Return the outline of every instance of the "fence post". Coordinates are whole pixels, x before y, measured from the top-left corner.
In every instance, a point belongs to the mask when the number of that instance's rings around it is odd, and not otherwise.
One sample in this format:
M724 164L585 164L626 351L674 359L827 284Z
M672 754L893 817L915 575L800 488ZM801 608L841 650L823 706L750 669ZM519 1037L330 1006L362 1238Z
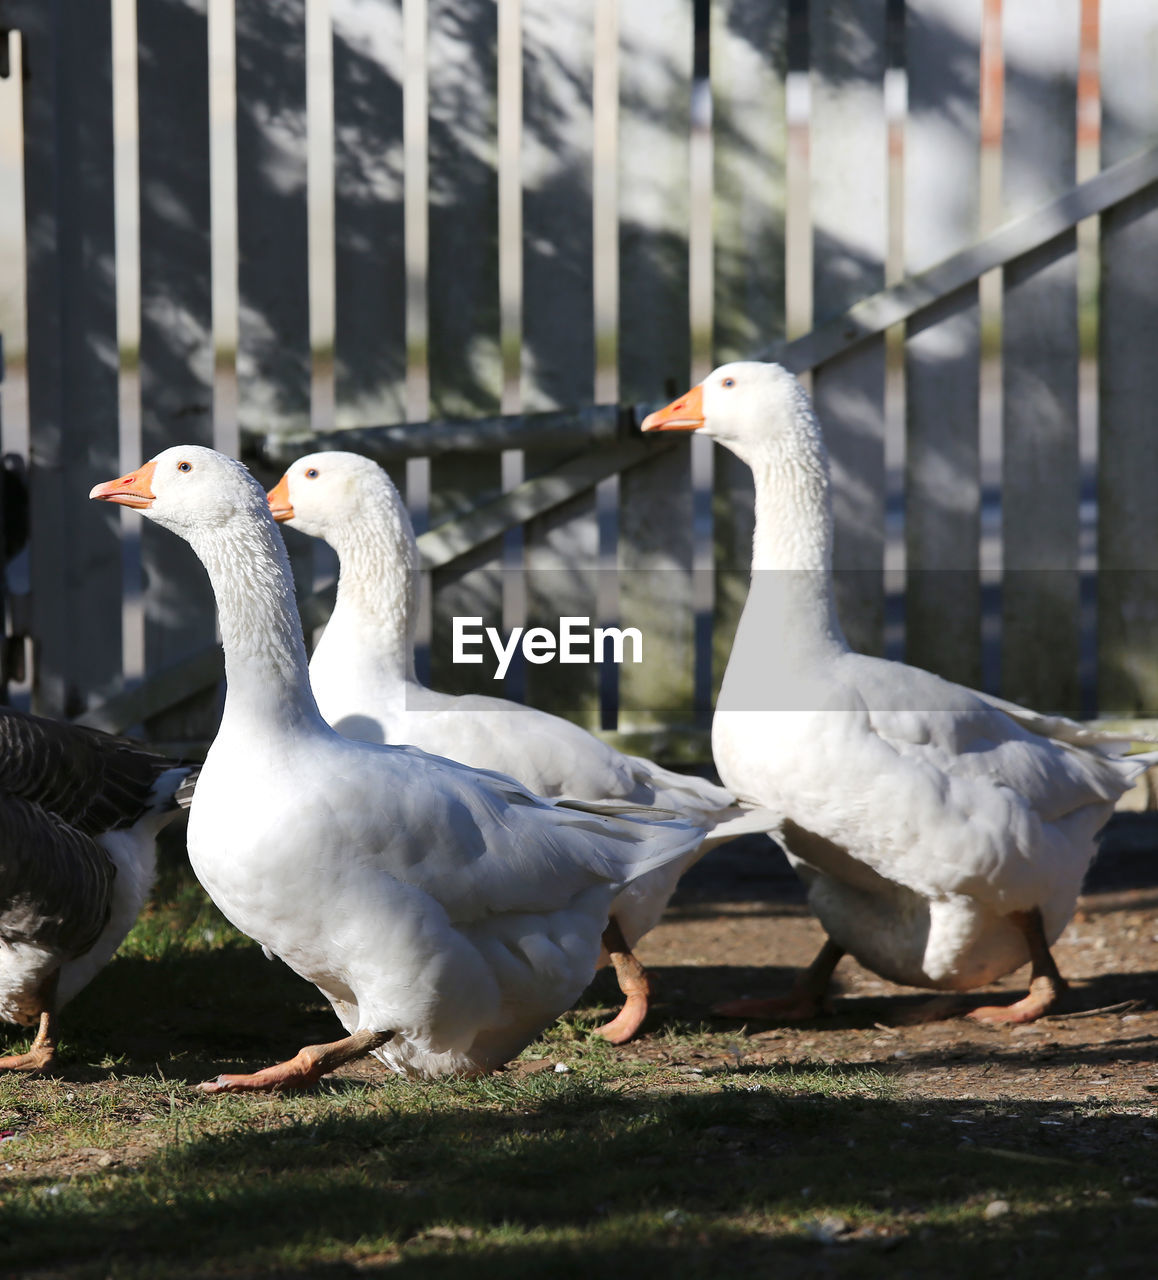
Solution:
M11 6L23 38L25 219L27 252L28 340L27 365L30 431L32 633L34 641L33 707L51 716L73 716L113 693L121 681L122 659L120 512L87 499L92 484L119 474L119 426L113 189L111 10L109 3L73 5L43 0Z
M595 393L594 219L593 215L595 0L574 0L565 7L550 0L523 0L522 262L523 268L521 407L526 413L591 404ZM596 564L599 552L595 494L591 492L527 524L523 535L529 625L554 625L559 615L586 616L596 623ZM538 667L528 664L525 675L529 702L593 726L598 723L598 671L593 665ZM558 464L562 456L547 438L542 448L524 450L524 476L529 479Z
M619 249L619 398L622 403L669 400L688 388L691 361L688 262L690 159L689 141L693 47L692 6L684 0L657 0L620 6ZM638 627L644 636L644 663L638 668L626 663L620 670L620 728L643 728L692 724L694 700L694 619L691 570L693 553L690 451L685 445L629 472L621 481L619 523L620 625Z
M1158 361L1152 357L1158 293L1158 189L1152 186L1103 213L1100 224L1101 283L1099 333L1098 557L1099 709L1102 714L1158 713L1158 566L1158 435L1153 426L1158 396ZM1107 166L1158 140L1158 78L1154 73L1154 52L1158 45L1158 9L1148 0L1101 0L1102 165Z
M142 458L149 458L173 444L213 445L213 349L211 289L208 24L206 0L137 0L139 136L141 309L140 357ZM193 567L189 549L172 534L145 521L140 534L145 580L145 662L147 672L161 670L215 642L215 606L207 578ZM165 740L209 739L216 726L217 698L201 694L148 723L150 735Z
M820 323L843 311L861 296L883 287L887 234L887 134L884 109L884 75L886 64L886 7L861 5L855 0L811 0L810 27L813 96L811 133L814 285L814 321ZM879 654L883 647L885 341L881 335L818 367L813 374L813 397L832 459L836 595L842 624L854 649Z
M237 361L239 423L243 432L307 431L310 424L311 364L309 333L305 43L305 0L281 0L274 6L263 0L235 0L237 139L239 342Z
M1079 346L1076 230L1071 229L1006 267L1003 274L1002 351L1003 396L1002 497L1003 562L1002 691L1006 697L1040 709L1079 714L1078 554L1080 482L1078 411ZM1060 194L1076 182L1077 79L1081 0L1057 0L1049 6L1006 5L1003 16L1004 95L1003 174L1005 218L1018 216Z
M906 549L906 659L971 687L981 684L980 505L980 325L978 284L972 283L942 300L906 326L905 365L906 413L905 539ZM905 142L905 269L911 275L973 242L979 230L981 0L908 0L906 11L906 62L908 77L908 113Z
M497 413L501 402L497 141L497 6L493 0L428 0L428 64L432 69L429 91L429 245L428 294L431 417L467 418ZM462 576L439 591L434 602L433 682L437 688L454 693L499 691L490 666L454 666L450 660L451 618L456 615L481 616L485 625L501 626L501 578L496 563L501 555L501 540L480 549L462 568ZM501 459L495 455L470 458L443 457L432 461L430 471L432 523L452 518L483 499L501 493Z
M235 0L237 217L239 322L237 361L238 423L241 433L307 432L311 421L311 354L309 320L306 58L305 0ZM295 530L284 533L299 596L313 590L315 549L311 541Z
M785 238L787 135L785 88L787 69L787 0L752 7L737 0L714 0L710 36L714 180L713 203L714 286L713 315L713 363L750 358L759 348L785 336ZM714 450L713 532L715 548L715 590L713 632L713 701L718 692L748 590L754 520L754 487L750 468L726 449Z
M335 419L337 427L356 427L399 422L406 418L406 265L404 227L402 82L404 62L402 0L386 0L371 6L354 0L333 0L331 7L333 60L335 204Z
M282 0L274 7L261 0L235 0L238 203L238 278L240 294L238 368L239 424L244 432L308 431L310 420L310 377L305 52L305 0Z

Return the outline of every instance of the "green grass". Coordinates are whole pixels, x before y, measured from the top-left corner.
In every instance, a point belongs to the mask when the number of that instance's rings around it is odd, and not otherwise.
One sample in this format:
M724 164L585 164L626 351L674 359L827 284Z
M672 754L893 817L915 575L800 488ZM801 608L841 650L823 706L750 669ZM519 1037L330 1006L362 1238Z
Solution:
M522 1068L480 1080L429 1084L337 1078L301 1096L202 1098L189 1085L226 1065L266 1063L337 1027L318 994L233 932L185 877L164 877L163 902L139 923L120 958L66 1011L64 1061L59 1079L0 1078L0 1124L19 1136L0 1145L0 1274L83 1277L352 1275L550 1277L606 1273L689 1277L918 1275L1039 1277L1152 1274L1158 1209L1143 1203L1158 1192L1152 1098L1131 1106L924 1099L904 1096L897 1078L869 1065L839 1063L746 1063L735 1033L671 1019L637 1048L615 1050L588 1032L614 990L604 976L583 1009L556 1024L525 1053ZM1000 1199L1010 1211L986 1218L985 1207Z

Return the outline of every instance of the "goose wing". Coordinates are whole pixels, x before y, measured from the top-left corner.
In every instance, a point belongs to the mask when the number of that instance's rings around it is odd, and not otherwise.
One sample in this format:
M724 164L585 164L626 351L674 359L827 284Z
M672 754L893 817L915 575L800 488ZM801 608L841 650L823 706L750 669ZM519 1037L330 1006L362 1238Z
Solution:
M193 770L131 741L85 727L56 722L8 708L0 709L0 793L26 800L80 832L91 836L134 825L146 812L172 807L174 790Z
M1034 900L1045 877L1081 873L1093 852L1092 839L1109 815L1114 801L1146 765L1143 759L1121 759L1072 740L1048 736L980 696L922 671L851 654L841 679L847 703L840 714L817 716L819 745L841 763L843 786L816 788L817 830L883 875L927 896L964 892L994 902Z
M67 958L85 953L95 942L108 921L116 869L110 857L94 837L66 823L62 818L19 796L0 794L0 936L4 941L32 943L57 950Z
M703 834L696 826L665 814L664 821L642 820L634 805L544 801L507 776L473 770L414 748L373 748L336 738L334 766L319 773L309 804L296 803L295 840L342 848L344 855L382 870L437 899L453 921L465 921L499 913L552 911L564 907L577 895L597 885L622 885L697 848ZM367 795L382 795L382 804L366 804Z

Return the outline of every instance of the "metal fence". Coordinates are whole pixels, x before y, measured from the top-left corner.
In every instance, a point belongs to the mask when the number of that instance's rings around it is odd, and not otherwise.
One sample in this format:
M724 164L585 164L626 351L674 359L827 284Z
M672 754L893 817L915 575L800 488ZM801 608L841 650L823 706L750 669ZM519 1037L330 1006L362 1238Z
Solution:
M742 602L752 522L750 478L734 459L699 442L642 441L631 434L640 405L666 400L721 360L771 354L810 377L834 459L840 606L853 641L1048 709L1089 714L1158 712L1158 435L1150 424L1158 396L1158 7L1146 0L576 0L330 0L327 96L307 77L305 0L138 0L136 7L140 296L138 457L182 441L238 448L265 478L317 443L317 429L390 465L416 510L434 586L430 674L439 687L496 691L489 675L442 658L451 615L470 612L497 626L572 613L641 627L664 657L639 673L514 671L512 690L658 750L706 752L703 729ZM220 671L209 590L181 543L85 499L90 485L117 473L127 451L117 334L111 5L105 0L0 0L23 90L32 699L39 710L178 740L210 734ZM236 184L211 185L209 25L233 22ZM215 361L212 268L222 224L236 228L236 427L222 411L235 361ZM333 238L320 247L306 198L310 115L332 127ZM310 261L332 261L333 353L311 345ZM126 672L126 575L143 574L143 672ZM307 595L318 585L318 560L296 545L293 559ZM325 616L325 592L306 603L307 627ZM332 366L333 420L318 408Z

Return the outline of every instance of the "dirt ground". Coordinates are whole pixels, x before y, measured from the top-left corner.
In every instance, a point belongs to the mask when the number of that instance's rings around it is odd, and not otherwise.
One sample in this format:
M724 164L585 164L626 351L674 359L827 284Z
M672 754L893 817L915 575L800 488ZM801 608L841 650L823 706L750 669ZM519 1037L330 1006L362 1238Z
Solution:
M959 1016L932 1023L903 1025L907 1015L930 1000L930 993L901 988L876 977L847 956L836 970L831 1014L797 1027L733 1023L737 1034L730 1051L750 1064L777 1060L873 1063L898 1078L907 1095L934 1098L1133 1101L1152 1092L1158 1105L1158 820L1151 816L1118 815L1106 838L1074 918L1053 950L1070 990L1059 1013L1020 1028L979 1024ZM643 1057L666 1053L660 1031L668 1019L706 1016L712 1003L745 995L779 994L788 990L796 973L814 958L824 938L787 864L756 843L737 842L688 876L663 922L639 945L639 956L657 975L657 997L645 1036L622 1052ZM1027 968L955 1004L961 1010L989 1003L1008 1003L1025 993Z
M1026 993L1028 967L990 986L948 1001L945 1020L910 1024L905 1021L935 994L896 986L863 969L850 956L841 960L832 986L830 1012L808 1023L788 1025L720 1019L711 1015L711 1005L733 997L784 994L825 940L787 861L761 838L739 841L715 853L686 877L661 923L638 945L637 954L651 972L656 993L641 1036L618 1051L627 1060L652 1061L706 1071L717 1065L815 1062L872 1064L897 1079L908 1098L1136 1104L1152 1093L1158 1116L1158 815L1117 815L1088 878L1077 912L1052 951L1070 989L1058 1013L1025 1026L1004 1027L974 1022L960 1015L979 1005L1011 1003ZM726 1053L675 1048L664 1030L685 1031L699 1022L712 1031L735 1028ZM613 1015L618 992L610 971L604 970L584 1000L585 1012ZM376 1063L343 1067L342 1074L365 1078L380 1074Z
M1152 1094L1158 1116L1158 814L1118 814L1111 825L1075 915L1052 951L1070 989L1058 1013L1023 1027L991 1026L958 1016L912 1025L905 1020L931 1000L930 992L896 987L844 957L836 971L828 1014L798 1026L728 1020L711 1015L712 1004L739 997L784 994L821 947L824 933L805 905L801 886L782 855L763 836L741 840L714 852L685 877L661 924L642 940L636 952L652 974L655 992L648 1018L638 1039L616 1051L624 1058L707 1071L718 1065L815 1062L871 1064L896 1079L909 1098L1131 1103L1134 1108ZM254 1069L299 1044L331 1039L338 1025L320 995L281 966L271 966L255 951L201 954L188 960L190 991L214 988L221 980L237 985L245 1037L233 1026L221 1027L218 1007L201 992L185 1000L178 1020L146 983L161 981L154 965L122 960L106 975L108 992L85 1016L94 1037L102 1038L117 975L142 990L142 1014L117 1033L131 1070L166 1060L175 1042L194 1050L168 1071L195 1081L222 1068ZM955 1009L1013 1001L1025 993L1028 967L992 986L956 999ZM617 1011L619 994L612 972L604 969L580 1004L583 1012L603 1019ZM79 1081L103 1080L105 1071L66 1056L60 1077ZM370 1058L339 1069L341 1077L386 1080L387 1070ZM709 1031L702 1050L688 1048L700 1026Z
M346 1081L388 1082L387 1069L371 1059L345 1065L319 1097L206 1099L188 1086L226 1070L251 1070L335 1033L334 1016L314 989L248 945L185 951L171 961L124 957L96 982L66 1028L77 1047L46 1090L32 1080L10 1083L0 1198L10 1217L17 1202L25 1235L0 1234L0 1250L55 1269L11 1272L42 1277L167 1274L154 1266L181 1223L214 1240L225 1230L246 1258L188 1274L339 1274L267 1262L281 1237L297 1242L300 1222L357 1270L409 1259L418 1274L435 1274L425 1251L436 1238L464 1273L490 1248L498 1274L516 1274L507 1245L479 1233L509 1231L512 1185L525 1198L536 1178L573 1177L567 1208L523 1209L525 1230L550 1232L562 1221L590 1234L607 1213L607 1167L630 1186L631 1205L652 1204L662 1183L663 1224L643 1274L672 1274L673 1257L710 1259L694 1274L883 1275L884 1260L844 1249L901 1249L899 1275L1152 1276L1158 1192L1158 816L1116 817L1076 913L1053 952L1071 987L1059 1012L1024 1027L983 1026L959 1016L913 1025L906 1020L931 994L894 987L845 958L837 970L830 1013L801 1025L744 1024L711 1016L712 1004L738 996L784 993L823 942L793 872L765 840L738 842L709 856L684 881L664 920L637 948L657 987L642 1035L609 1053L580 1033L557 1027L507 1070L522 1076L564 1068L575 1096L528 1088L509 1113L446 1094L449 1106L410 1113L385 1090L342 1091ZM581 1027L619 1007L614 974L603 970L581 1002ZM1012 1001L1025 991L1026 970L960 1000L960 1008ZM491 1203L488 1182L454 1161L459 1150L490 1161L503 1195ZM699 1235L671 1244L671 1214L695 1215ZM561 1245L544 1242L541 1274L554 1274ZM657 1072L616 1072L615 1062L656 1064ZM382 1196L374 1177L398 1160ZM113 1026L117 1060L100 1061ZM590 1135L614 1095L603 1137ZM123 1273L92 1260L130 1258ZM595 1258L620 1258L622 1237ZM50 1218L39 1197L61 1195ZM54 1249L79 1262L56 1269ZM601 1174L582 1179L594 1151ZM605 1083L584 1092L584 1072Z

